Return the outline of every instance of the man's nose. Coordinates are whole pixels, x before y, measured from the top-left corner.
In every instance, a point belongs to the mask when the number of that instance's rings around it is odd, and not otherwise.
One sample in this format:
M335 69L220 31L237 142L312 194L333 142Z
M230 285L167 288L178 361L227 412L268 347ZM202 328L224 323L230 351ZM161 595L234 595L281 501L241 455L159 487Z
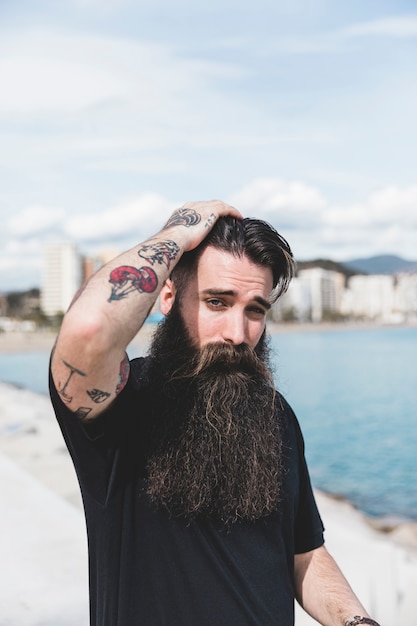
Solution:
M228 343L235 345L240 345L244 343L246 339L246 322L245 318L241 313L235 312L230 311L229 315L227 316L227 320L224 320L223 335L223 340Z

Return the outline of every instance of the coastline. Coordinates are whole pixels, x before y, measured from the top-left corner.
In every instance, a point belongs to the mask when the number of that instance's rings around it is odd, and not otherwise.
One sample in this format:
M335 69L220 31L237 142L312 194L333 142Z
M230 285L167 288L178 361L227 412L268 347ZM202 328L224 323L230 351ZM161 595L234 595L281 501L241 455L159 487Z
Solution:
M321 332L344 331L356 331L386 328L392 329L411 328L417 328L417 323L389 324L368 321L358 322L289 322L281 323L268 321L267 330L271 334ZM0 354L41 351L49 351L53 348L57 335L57 331L40 330L38 331L16 331L0 332ZM148 344L156 327L155 323L146 323L132 341L131 345L143 350Z
M25 332L20 331L0 332L0 355L39 352L51 352L58 332L46 331ZM413 549L417 549L417 521L410 519L399 519L389 514L381 517L372 517L358 510L358 514L362 515L365 523L382 535L396 540ZM273 334L323 332L329 332L349 330L357 331L382 328L393 328L416 327L416 325L403 325L387 326L370 322L352 323L338 322L330 323L285 323L281 324L268 322L268 333ZM134 356L145 355L156 327L156 323L145 323L141 330L134 338L129 345L128 352L131 347ZM352 503L339 494L321 492L323 497L339 503L343 505L348 504L353 510L357 510ZM8 383L0 381L0 396L4 395L4 388L13 389L20 394L23 400L26 393L30 394L30 391ZM77 495L71 494L70 501L77 500ZM0 453L2 450L0 429ZM0 421L3 414L0 408ZM24 456L25 446L21 452ZM23 466L28 465L24 461ZM33 469L29 467L29 472Z
M333 502L343 507L348 506L363 518L364 523L382 536L395 541L413 550L417 550L417 520L399 519L389 515L374 518L356 509L353 504L338 494L319 492L322 500ZM49 331L26 332L12 331L0 333L0 354L10 354L26 352L51 352L58 333ZM290 323L280 324L268 322L268 332L272 334L300 332L328 332L344 330L361 330L385 327L374 323ZM33 405L28 397L40 397L36 393L16 387L11 384L0 381L0 396L16 408L8 416L11 424L15 424L16 431L22 430L24 435L26 426L18 420L17 414L25 412L27 407ZM27 442L15 447L5 445L2 427L5 417L5 410L0 408L0 453L4 452L25 469L36 475L41 482L45 482L44 476L29 459L31 447ZM146 323L129 345L137 355L144 355L147 350L156 326L152 323ZM81 507L81 500L78 495L78 483L75 489L58 494ZM42 441L42 436L47 434L42 430L37 445L40 445L39 456L51 454L50 444ZM53 428L55 428L55 422L52 412L52 408L43 406L42 412L50 413L49 419L53 419ZM60 456L62 453L62 443L60 434L54 445L61 447ZM69 473L68 468L63 470L66 477ZM49 404L49 399L43 396L43 400ZM394 328L405 327L397 324ZM8 437L10 443L13 438ZM18 411L16 404L20 406Z
M57 333L50 331L30 331L26 332L20 331L8 331L0 333L0 353L3 354L24 352L51 351L56 339Z

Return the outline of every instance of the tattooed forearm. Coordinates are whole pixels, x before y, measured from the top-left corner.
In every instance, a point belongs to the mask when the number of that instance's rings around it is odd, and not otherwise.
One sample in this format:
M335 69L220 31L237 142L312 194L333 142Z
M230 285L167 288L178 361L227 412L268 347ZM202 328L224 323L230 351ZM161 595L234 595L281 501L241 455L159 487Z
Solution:
M180 250L179 246L173 240L168 240L166 241L162 241L142 246L138 251L138 255L152 265L156 263L163 264L168 268L170 267L171 263L177 256Z
M151 293L156 290L158 283L158 279L154 270L150 267L143 267L138 269L131 266L121 266L114 269L110 274L109 282L112 284L111 294L109 298L109 302L116 300L120 300L124 298L129 294L135 291L142 293Z
M92 399L94 403L99 404L104 402L112 395L108 392L106 392L95 388L91 390L87 390L87 395Z
M62 360L64 364L69 370L67 378L64 383L59 382L57 388L58 391L61 397L65 402L69 404L73 400L72 396L68 395L67 389L74 374L76 374L84 377L86 374L80 370L71 365L64 360Z
M184 208L180 208L174 212L166 224L164 228L180 225L187 227L193 226L197 224L201 221L201 217L194 209Z

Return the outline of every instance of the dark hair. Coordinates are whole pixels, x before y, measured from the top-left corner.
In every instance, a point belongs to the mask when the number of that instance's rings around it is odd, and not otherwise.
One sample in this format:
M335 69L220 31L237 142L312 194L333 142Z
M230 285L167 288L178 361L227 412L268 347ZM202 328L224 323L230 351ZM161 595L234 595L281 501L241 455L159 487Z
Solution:
M184 253L171 275L172 280L180 291L184 289L188 281L196 271L199 258L208 245L238 257L245 256L257 265L270 267L273 277L273 290L271 296L272 302L276 301L287 289L294 274L295 265L292 252L288 243L271 225L262 220L251 218L240 220L230 216L224 216L219 218L207 237L192 251Z

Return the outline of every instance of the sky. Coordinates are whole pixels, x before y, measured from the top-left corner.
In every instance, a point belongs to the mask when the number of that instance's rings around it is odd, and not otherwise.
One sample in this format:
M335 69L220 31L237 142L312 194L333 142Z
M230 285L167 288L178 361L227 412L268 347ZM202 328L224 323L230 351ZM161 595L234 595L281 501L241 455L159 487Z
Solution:
M235 205L244 215L268 220L289 242L297 260L328 258L339 261L379 254L396 254L411 260L417 260L417 3L413 0L258 0L254 2L238 0L29 0L0 0L0 292L42 286L42 251L48 242L73 241L86 256L110 248L123 251L157 232L173 210L188 201L218 198Z

